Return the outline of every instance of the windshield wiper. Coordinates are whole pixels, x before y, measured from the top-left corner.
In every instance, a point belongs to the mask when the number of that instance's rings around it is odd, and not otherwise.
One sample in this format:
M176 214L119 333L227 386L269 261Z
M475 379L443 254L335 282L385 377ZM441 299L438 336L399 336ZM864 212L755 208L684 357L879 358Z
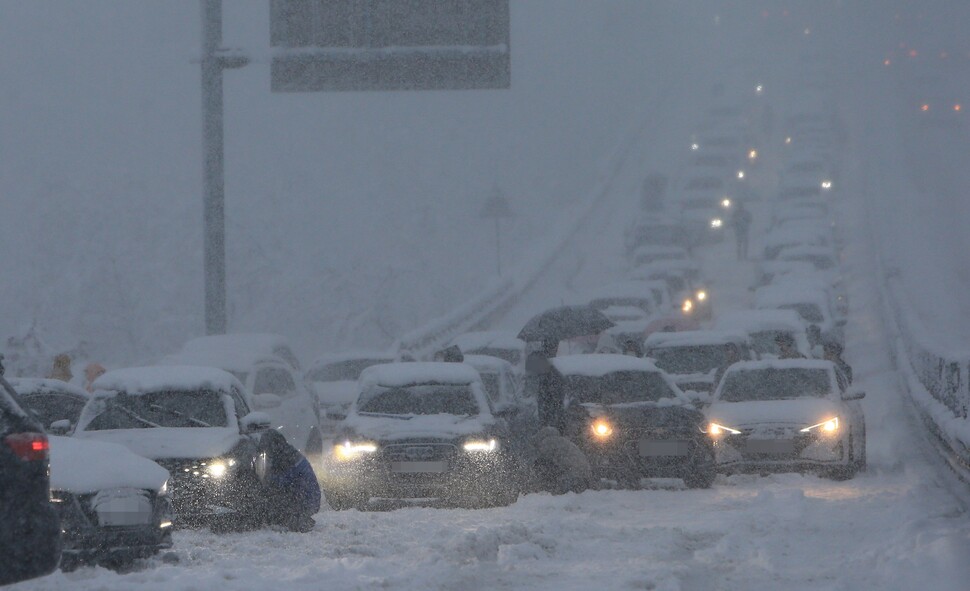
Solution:
M119 405L116 408L128 416L136 421L140 422L150 427L157 428L161 428L161 426L146 419L142 417L133 411L123 406Z
M212 425L194 417L186 415L178 411L156 404L150 404L149 407L153 410L158 410L163 411L175 416L186 419L188 421L202 427L212 427Z

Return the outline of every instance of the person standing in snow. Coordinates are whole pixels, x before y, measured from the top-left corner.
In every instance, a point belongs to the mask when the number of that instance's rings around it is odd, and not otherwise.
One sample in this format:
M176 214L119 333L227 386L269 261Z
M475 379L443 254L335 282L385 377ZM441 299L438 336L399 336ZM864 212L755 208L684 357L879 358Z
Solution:
M526 374L525 385L527 395L534 396L538 407L538 416L540 425L558 427L562 408L562 400L555 386L552 374L553 370L550 360L555 357L559 342L553 341L543 341L537 350L529 354L526 363Z
M62 353L54 357L52 370L46 378L51 379L58 380L69 383L73 377L71 369L71 363L72 361L70 356Z
M851 384L853 380L853 371L851 366L843 359L842 355L843 349L842 345L834 341L828 340L822 344L823 352L823 358L834 363L836 367L846 379L847 383Z
M744 206L743 201L738 201L735 209L732 215L732 223L735 235L737 248L737 256L738 260L746 260L748 256L749 233L752 222L752 214Z
M106 372L106 369L100 363L91 363L86 366L84 371L85 375L84 389L91 394L93 391L93 384L96 379Z
M281 525L292 531L304 533L311 531L316 524L312 516L319 511L321 502L321 493L317 478L309 462L300 452L287 442L284 436L272 428L261 436L259 447L261 453L266 453L267 466L263 481L266 493L264 510L259 513L265 525Z

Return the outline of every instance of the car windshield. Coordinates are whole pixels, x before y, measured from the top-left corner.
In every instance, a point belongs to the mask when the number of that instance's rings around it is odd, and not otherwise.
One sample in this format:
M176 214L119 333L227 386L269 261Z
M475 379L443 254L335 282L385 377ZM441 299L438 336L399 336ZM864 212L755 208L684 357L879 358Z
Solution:
M480 407L469 384L421 384L401 387L391 387L375 386L361 394L358 404L358 412L393 415L430 415L443 414L461 416L472 416L480 414Z
M564 393L567 398L578 403L591 403L607 405L642 402L655 402L663 398L675 398L676 394L663 378L661 372L651 371L622 371L607 374L603 376L590 376L570 375L564 377Z
M84 429L89 431L170 427L182 428L193 427L228 427L228 418L221 394L208 390L199 391L163 391L132 395L123 393L101 400L99 412Z
M690 345L658 348L648 351L647 356L655 359L656 365L668 373L675 374L707 373L729 363L732 345ZM738 361L737 356L731 361Z
M353 359L329 364L315 368L308 372L307 379L316 382L347 381L354 381L358 380L363 370L369 367L389 362L389 360L383 359Z
M520 364L521 358L521 351L515 349L511 349L490 347L481 347L481 348L465 351L466 354L473 355L481 355L490 356L502 359L514 365Z
M737 402L783 400L802 398L824 398L833 390L829 372L825 369L789 368L767 368L754 370L741 370L729 372L725 377L717 400L725 402Z
M24 407L34 414L45 428L49 428L52 422L62 420L69 420L72 425L76 423L87 400L76 396L39 393L22 395L21 400Z
M795 338L791 331L779 330L764 330L750 333L750 337L753 348L757 353L762 355L766 354L778 356L781 352L776 340L779 335L786 335Z
M796 311L805 321L812 323L820 323L824 322L824 317L818 305L809 303L799 303L780 306L780 309L788 309Z

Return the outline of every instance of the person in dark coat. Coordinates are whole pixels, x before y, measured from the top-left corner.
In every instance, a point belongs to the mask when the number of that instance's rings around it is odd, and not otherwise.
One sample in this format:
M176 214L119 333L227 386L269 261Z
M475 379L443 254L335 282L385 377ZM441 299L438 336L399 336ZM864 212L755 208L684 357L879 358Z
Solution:
M562 404L561 396L555 383L554 370L549 360L555 357L559 343L554 341L543 341L537 350L529 354L526 363L526 369L525 386L527 395L534 396L537 404L540 425L558 427L559 426Z
M782 332L777 335L775 339L775 342L779 349L778 359L804 359L806 358L796 347L795 339L790 334Z
M321 493L317 478L309 462L300 452L287 442L284 436L272 428L261 436L260 445L260 452L265 453L267 458L267 468L263 481L265 496L264 523L268 525L281 525L292 531L309 532L314 528L315 522L312 516L319 511L321 502Z
M737 248L737 260L746 260L748 256L749 232L753 220L750 211L745 208L742 201L737 201L736 207L732 215L732 223L735 235Z
M851 384L853 380L853 372L852 368L842 357L843 347L838 343L834 341L827 341L822 344L823 350L823 358L834 363L837 368L843 375L846 379L847 383Z
M451 345L434 353L433 360L437 362L447 362L462 363L464 360L464 356L460 348L455 345Z

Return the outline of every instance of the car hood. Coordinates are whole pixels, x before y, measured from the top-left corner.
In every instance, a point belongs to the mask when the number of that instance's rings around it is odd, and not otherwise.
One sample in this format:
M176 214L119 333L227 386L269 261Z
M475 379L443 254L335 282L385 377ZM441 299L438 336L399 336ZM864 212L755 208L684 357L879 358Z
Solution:
M123 445L136 454L153 460L182 458L189 459L200 459L216 457L226 454L239 442L240 435L237 430L230 428L157 428L87 431L77 433L75 437L83 439L93 439Z
M136 454L122 446L100 441L51 436L50 441L50 475L51 489L79 494L90 493L112 488L134 488L158 491L169 478L169 472L152 461Z
M405 417L384 415L366 415L351 413L344 422L345 428L336 439L350 435L371 440L383 441L426 437L448 439L480 434L494 425L494 419L489 415L481 416L463 417L443 414Z
M709 420L721 423L729 427L738 428L769 424L791 424L809 426L839 415L840 405L828 399L814 398L801 398L797 399L776 401L761 401L730 403L715 401L706 409L705 414Z

